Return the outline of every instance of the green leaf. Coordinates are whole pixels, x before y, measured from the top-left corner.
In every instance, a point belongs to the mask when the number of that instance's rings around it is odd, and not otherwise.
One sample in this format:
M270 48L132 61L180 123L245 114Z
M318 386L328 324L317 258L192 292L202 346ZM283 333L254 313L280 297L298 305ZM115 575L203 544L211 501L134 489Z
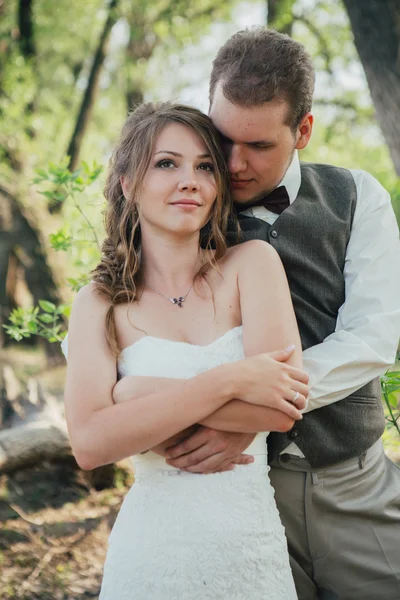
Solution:
M67 251L72 245L72 237L64 230L66 229L62 229L55 233L50 235L50 243L53 248L57 251Z
M31 321L27 323L27 331L31 334L36 334L38 331L38 326L36 322L35 321Z
M40 194L50 199L52 199L53 195L53 193L49 191L39 191Z
M48 324L53 322L54 318L51 314L46 313L39 315L39 317L38 317L40 320L41 321Z
M19 330L10 327L4 326L9 336L13 339L19 342L20 341L25 337L28 337L23 335L22 334Z
M60 203L64 202L67 197L67 194L60 192L52 192L50 198L51 196L52 201L56 203Z
M39 304L42 309L43 310L48 313L54 313L56 310L56 305L51 302L44 300L39 300Z
M389 395L400 390L400 384L385 384L384 389L384 393L388 394Z
M387 371L384 375L383 374L381 379L384 381L388 381L397 380L400 382L400 371L396 371L398 370L394 371Z
M87 278L76 279L74 278L70 278L66 279L71 286L73 290L74 291L79 291L81 288L89 283L89 279ZM78 265L78 260L77 263Z
M63 170L63 169L57 165L51 162L50 161L48 168L50 174L57 176L64 171Z
M56 314L61 315L63 315L69 318L71 311L71 305L69 304L62 304L57 307Z

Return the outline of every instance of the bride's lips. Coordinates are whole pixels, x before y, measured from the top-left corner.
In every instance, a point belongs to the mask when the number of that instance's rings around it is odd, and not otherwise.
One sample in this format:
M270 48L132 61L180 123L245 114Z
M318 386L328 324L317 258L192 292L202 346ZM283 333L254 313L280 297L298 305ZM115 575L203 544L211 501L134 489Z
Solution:
M182 208L190 209L194 209L200 206L200 202L190 199L183 199L170 203L174 206L176 206Z

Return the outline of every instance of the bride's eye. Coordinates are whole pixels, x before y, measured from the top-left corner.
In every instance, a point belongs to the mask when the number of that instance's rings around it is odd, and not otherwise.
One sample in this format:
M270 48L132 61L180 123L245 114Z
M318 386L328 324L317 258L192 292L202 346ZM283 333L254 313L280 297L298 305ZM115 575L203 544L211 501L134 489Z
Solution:
M211 163L201 163L198 168L201 170L209 171L210 172L214 173L215 169L213 164Z
M156 163L156 167L166 169L170 168L175 166L174 162L170 159L164 159Z

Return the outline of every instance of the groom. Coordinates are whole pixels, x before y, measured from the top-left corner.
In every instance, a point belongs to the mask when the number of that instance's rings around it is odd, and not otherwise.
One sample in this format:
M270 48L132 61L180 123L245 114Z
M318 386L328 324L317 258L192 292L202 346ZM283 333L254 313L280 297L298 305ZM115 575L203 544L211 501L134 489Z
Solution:
M210 86L210 115L223 137L230 168L234 197L246 239L265 239L280 253L288 277L304 350L304 368L309 373L311 390L307 412L290 432L269 434L270 474L288 541L299 600L394 600L400 597L400 471L384 454L380 438L385 427L378 378L394 360L400 332L400 255L398 230L388 194L375 179L365 172L324 165L299 163L297 152L307 146L314 126L311 111L315 72L304 46L272 30L258 28L237 33L220 49L213 63ZM215 470L230 461L235 463L253 438L246 434L216 432L204 427L168 453L170 464L195 473Z

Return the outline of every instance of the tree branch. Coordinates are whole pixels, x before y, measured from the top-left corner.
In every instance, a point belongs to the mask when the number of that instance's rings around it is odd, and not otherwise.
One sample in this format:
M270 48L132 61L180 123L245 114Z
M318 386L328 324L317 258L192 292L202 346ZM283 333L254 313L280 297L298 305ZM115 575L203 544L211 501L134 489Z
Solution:
M303 15L296 15L295 20L303 23L316 38L318 40L320 53L325 60L325 67L327 71L332 77L333 73L331 65L332 61L332 57L327 40L325 38L322 34L320 30L309 20L309 18Z
M109 4L108 14L98 45L94 58L86 89L82 101L73 133L68 147L67 154L70 158L69 168L71 172L77 168L82 142L88 126L93 109L96 94L98 89L100 74L106 57L108 44L112 28L117 20L117 7L120 0L111 0Z
M21 53L26 59L30 59L36 57L36 50L34 37L33 14L33 0L19 0L18 11L18 22L20 37L19 42Z
M294 0L267 0L267 20L268 26L273 28L280 32L291 36L294 20L294 16L292 10L294 4Z

